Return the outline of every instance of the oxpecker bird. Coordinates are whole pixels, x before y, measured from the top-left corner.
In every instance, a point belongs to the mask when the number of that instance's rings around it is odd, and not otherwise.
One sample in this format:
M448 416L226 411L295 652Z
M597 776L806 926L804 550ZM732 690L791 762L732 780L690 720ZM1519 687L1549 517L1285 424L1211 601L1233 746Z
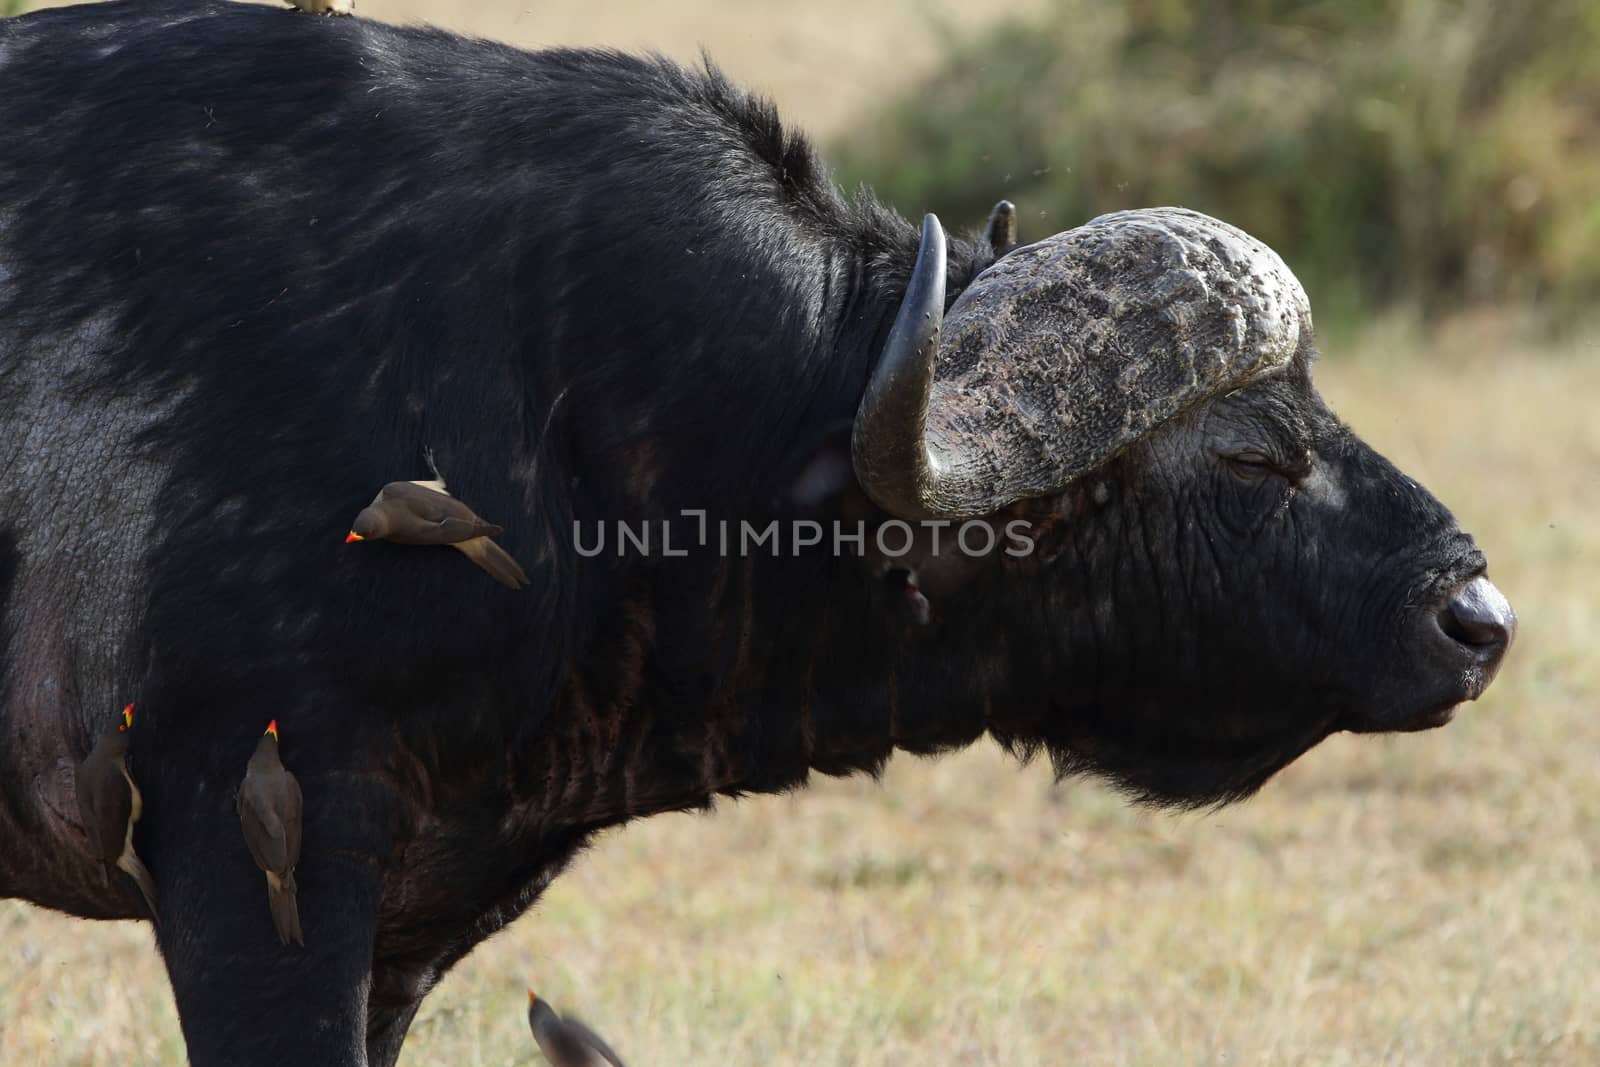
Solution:
M109 866L113 864L133 878L145 900L153 921L159 921L153 877L133 849L133 829L142 812L142 797L126 765L135 705L130 703L123 709L115 727L99 737L88 756L77 768L75 788L79 812L92 855L101 863L102 883L109 886Z
M237 808L245 840L256 865L266 874L269 906L273 922L281 943L304 945L297 903L297 888L294 873L300 855L302 828L302 795L297 779L281 763L277 725L275 719L269 723L248 764L237 798Z
M529 580L514 558L488 538L504 531L500 526L484 521L463 503L450 495L442 478L427 481L397 481L386 484L368 506L359 512L346 539L346 544L367 540L382 540L411 545L448 545L459 550L497 581L511 589L521 589Z
M546 1002L529 989L528 1019L535 1039L547 1060L555 1067L597 1067L596 1055L612 1067L624 1067L619 1058L604 1041L584 1024L574 1019L564 1019Z

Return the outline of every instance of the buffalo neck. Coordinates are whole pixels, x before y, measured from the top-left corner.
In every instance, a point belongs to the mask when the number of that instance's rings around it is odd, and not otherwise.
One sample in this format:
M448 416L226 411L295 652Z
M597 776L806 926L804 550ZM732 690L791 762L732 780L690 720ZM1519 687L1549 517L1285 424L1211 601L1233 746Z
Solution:
M808 400L784 397L787 409L807 413L792 429L772 419L773 432L747 457L724 441L657 437L617 452L614 465L622 476L607 486L583 484L593 510L576 518L588 557L575 568L604 601L580 645L571 650L554 709L525 744L519 789L543 819L565 826L601 826L661 811L702 806L717 794L784 791L803 783L813 770L828 774L877 773L896 749L930 753L965 745L981 736L997 680L976 672L952 673L940 651L960 629L967 644L995 639L956 610L923 627L906 610L903 584L868 572L859 557L822 550L789 556L787 515L770 504L816 448L848 449L848 424L907 287L917 249L912 227L886 224L879 209L851 235L832 235L813 259L826 274L832 312L815 328L794 335L804 350L766 354L775 398L803 379ZM949 300L989 261L984 248L958 239L951 244ZM776 519L785 529L781 549L740 550L739 537L750 518L758 531ZM651 532L649 556L621 544L620 525ZM748 466L745 476L714 483L706 471L727 472L738 457ZM676 377L648 399L663 404L683 381ZM691 549L687 557L669 557L661 534L670 525L674 550ZM698 352L707 362L723 342L709 337ZM785 362L808 364L799 376Z
M709 596L698 604L680 594L701 584L688 560L680 576L663 566L656 582L643 584L597 637L590 658L568 674L559 710L531 753L534 810L563 826L603 826L661 811L703 807L719 794L780 793L805 783L813 771L830 775L877 774L897 749L926 755L967 746L993 725L1014 737L1018 709L1040 707L1042 661L1018 667L1004 656L1004 630L988 624L990 596L980 588L945 606L926 624L905 608L903 587L890 578L862 580L857 559L746 559L710 561Z

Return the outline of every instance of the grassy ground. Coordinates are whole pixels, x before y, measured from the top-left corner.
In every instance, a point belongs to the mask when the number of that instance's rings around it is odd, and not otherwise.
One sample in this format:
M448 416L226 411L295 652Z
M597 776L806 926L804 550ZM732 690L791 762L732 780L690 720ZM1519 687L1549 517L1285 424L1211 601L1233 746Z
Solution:
M1596 635L1600 633L1600 427L1585 404L1600 383L1600 337L1533 347L1488 318L1447 331L1424 351L1402 327L1373 329L1320 371L1325 393L1360 431L1443 496L1478 535L1523 619L1521 640L1492 692L1444 731L1393 738L1335 738L1303 759L1249 803L1214 815L1174 817L1134 811L1091 781L1054 785L1043 767L1018 768L987 746L940 762L897 760L884 781L825 781L798 796L725 804L714 817L666 816L606 837L527 917L474 954L427 1001L402 1060L409 1067L525 1064L536 1060L522 1021L525 983L594 1020L637 1065L996 1064L1590 1064L1600 1059L1597 869L1600 862ZM5 902L0 914L0 1063L156 1064L182 1059L174 1012L147 930L134 924L91 924Z
M1424 343L1399 324L1365 332L1320 371L1324 390L1357 429L1442 496L1486 546L1495 578L1522 613L1522 639L1491 694L1443 732L1389 739L1332 739L1244 805L1215 815L1176 818L1137 812L1089 781L1054 785L1044 767L1020 769L988 747L939 762L896 761L883 783L829 780L796 797L725 804L715 817L666 816L605 838L525 919L481 949L444 982L422 1010L402 1063L459 1067L536 1062L522 1019L526 983L596 1023L637 1066L847 1064L1587 1064L1600 1061L1597 869L1600 864L1599 665L1589 652L1600 627L1600 427L1587 405L1600 384L1600 335L1557 345L1527 344L1500 319L1482 317ZM452 6L421 0L360 0L369 15L430 18L524 43L604 41L691 57L702 41L738 76L774 92L787 112L825 133L881 88L934 58L940 18L965 26L1016 4L822 1L809 5L691 0L672 6L535 0ZM183 1058L172 1003L146 928L132 924L91 924L0 901L0 1064L171 1064Z

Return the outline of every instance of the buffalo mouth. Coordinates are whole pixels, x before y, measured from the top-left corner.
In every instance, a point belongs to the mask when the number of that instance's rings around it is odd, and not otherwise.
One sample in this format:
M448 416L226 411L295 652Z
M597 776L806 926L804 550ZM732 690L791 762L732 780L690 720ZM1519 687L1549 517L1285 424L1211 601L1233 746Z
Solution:
M1448 584L1430 609L1419 614L1411 636L1408 660L1420 682L1412 682L1398 698L1380 702L1395 707L1414 709L1399 714L1364 716L1346 727L1354 732L1412 732L1436 728L1450 723L1459 707L1482 696L1497 675L1517 632L1517 617L1508 600L1478 566L1464 579Z

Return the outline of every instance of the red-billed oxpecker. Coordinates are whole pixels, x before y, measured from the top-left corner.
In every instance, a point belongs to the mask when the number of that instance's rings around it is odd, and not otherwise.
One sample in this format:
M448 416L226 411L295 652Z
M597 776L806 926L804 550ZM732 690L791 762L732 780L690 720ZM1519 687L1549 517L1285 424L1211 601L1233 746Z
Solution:
M529 990L528 1018L534 1037L545 1057L555 1067L599 1067L600 1059L613 1067L624 1067L619 1058L606 1042L585 1025L575 1019L563 1018L545 1001Z
M450 495L442 478L427 481L397 481L386 484L368 507L359 512L346 539L346 544L367 540L382 540L411 545L447 545L456 548L503 585L516 590L528 584L527 576L513 558L488 538L503 532L503 527L484 521L463 503Z
M158 921L154 881L149 871L137 855L133 843L133 829L142 814L142 797L126 764L135 705L130 703L122 710L115 727L99 737L88 756L77 768L75 786L79 812L92 855L101 863L102 884L109 885L109 867L113 864L133 878L145 900L153 920Z
M302 830L302 793L296 777L281 763L277 725L274 719L267 727L251 757L237 796L237 808L245 841L255 862L266 875L270 914L281 943L303 945L294 872L300 855Z

